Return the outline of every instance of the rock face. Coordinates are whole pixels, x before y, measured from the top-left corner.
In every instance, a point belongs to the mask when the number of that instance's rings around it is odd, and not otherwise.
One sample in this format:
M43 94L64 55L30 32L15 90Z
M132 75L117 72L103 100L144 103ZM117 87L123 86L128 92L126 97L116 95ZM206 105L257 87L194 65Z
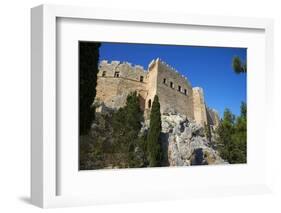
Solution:
M173 112L168 113L164 113L161 117L162 121L162 129L161 140L163 148L166 152L167 159L165 159L166 165L173 166L182 166L199 165L222 164L226 164L226 162L219 156L217 151L213 149L212 143L208 141L204 135L204 129L202 126L188 120L186 116Z

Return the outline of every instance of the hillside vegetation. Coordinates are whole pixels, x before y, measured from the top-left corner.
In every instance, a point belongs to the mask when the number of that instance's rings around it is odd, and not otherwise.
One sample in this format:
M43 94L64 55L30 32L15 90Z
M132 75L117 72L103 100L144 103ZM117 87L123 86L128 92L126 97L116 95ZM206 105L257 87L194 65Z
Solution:
M160 106L157 95L155 96L149 120L144 121L143 112L140 110L139 99L135 92L128 95L126 105L116 111L108 109L102 113L96 113L95 119L91 127L89 134L80 136L80 169L83 170L109 168L136 168L166 166L181 166L204 165L235 163L246 163L246 104L242 102L241 109L241 116L235 117L227 108L218 128L210 133L206 128L191 121L184 115L174 112L168 112L160 115Z

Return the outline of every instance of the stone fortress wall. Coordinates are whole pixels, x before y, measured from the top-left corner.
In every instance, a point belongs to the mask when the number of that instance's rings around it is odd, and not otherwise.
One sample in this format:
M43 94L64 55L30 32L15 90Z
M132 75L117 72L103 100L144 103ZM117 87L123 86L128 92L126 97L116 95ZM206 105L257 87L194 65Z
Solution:
M124 106L126 103L126 99L127 95L131 92L137 91L141 98L141 109L144 110L147 93L146 87L147 81L146 77L147 73L142 67L137 65L133 66L129 63L121 63L118 61L114 61L110 62L106 61L102 61L99 65L99 69L97 81L96 95L95 102L98 103L102 103L106 106L110 108L117 109Z
M194 119L193 104L193 94L192 87L188 80L173 68L164 62L157 59L156 63L158 67L157 86L157 94L159 98L161 109L161 113L168 112L166 111L174 110L179 113L184 114L189 118L193 120Z
M204 98L203 89L198 87L192 88L191 84L186 77L182 76L179 72L158 58L157 60L152 60L148 66L148 71L138 65L133 65L127 62L111 61L113 62L103 61L100 62L97 82L95 104L98 105L97 111L101 111L103 106L115 109L125 106L127 95L131 92L137 91L140 98L140 107L144 112L145 118L148 118L149 116L155 94L158 94L161 109L161 113L173 111L186 115L190 120L194 120L200 125L209 124L215 127L219 125L219 117L216 111L207 107Z

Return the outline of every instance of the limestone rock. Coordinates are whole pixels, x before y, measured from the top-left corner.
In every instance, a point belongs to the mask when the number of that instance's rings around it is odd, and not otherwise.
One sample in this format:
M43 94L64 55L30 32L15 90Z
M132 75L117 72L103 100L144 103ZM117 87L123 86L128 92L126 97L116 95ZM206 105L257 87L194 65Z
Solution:
M168 160L168 165L173 166L205 165L210 164L227 164L219 155L217 151L212 148L212 144L208 141L204 135L204 127L201 125L194 122L188 120L186 116L181 114L172 112L173 113L168 113L162 114L162 134L161 141L163 147L167 147Z

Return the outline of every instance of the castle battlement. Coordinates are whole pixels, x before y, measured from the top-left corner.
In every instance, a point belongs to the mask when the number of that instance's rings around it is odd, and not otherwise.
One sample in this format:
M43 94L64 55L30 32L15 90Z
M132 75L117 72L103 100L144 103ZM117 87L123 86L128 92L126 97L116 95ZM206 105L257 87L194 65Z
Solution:
M159 63L169 71L175 75L173 76L179 79L183 79L184 82L185 80L187 84L191 86L191 84L187 77L183 75L176 69L172 66L159 58Z
M130 63L126 61L122 62L114 60L113 61L103 60L101 62L100 60L99 66L100 70L102 68L109 67L111 68L119 66L126 66L132 71L141 70L139 71L147 72L144 68L143 66L135 64Z
M148 66L148 70L145 70L142 66L133 64L128 62L112 61L102 60L99 65L96 100L108 107L113 108L119 108L125 105L127 95L131 92L137 91L139 95L141 108L144 112L147 119L149 116L153 100L155 95L158 95L160 104L161 114L172 110L178 112L187 116L189 120L195 120L198 124L212 123L212 125L217 125L218 120L218 113L207 108L204 99L203 89L199 87L192 87L187 77L178 72L176 69L159 58L151 60Z
M164 61L160 59L159 62L160 60L160 64L161 63L167 67L169 69L174 72L178 73L176 69Z
M146 78L147 72L142 66L138 65L132 65L134 64L128 62L112 61L102 60L99 65L99 70L98 77L109 77L122 78L131 80L135 81L139 81L144 83Z

